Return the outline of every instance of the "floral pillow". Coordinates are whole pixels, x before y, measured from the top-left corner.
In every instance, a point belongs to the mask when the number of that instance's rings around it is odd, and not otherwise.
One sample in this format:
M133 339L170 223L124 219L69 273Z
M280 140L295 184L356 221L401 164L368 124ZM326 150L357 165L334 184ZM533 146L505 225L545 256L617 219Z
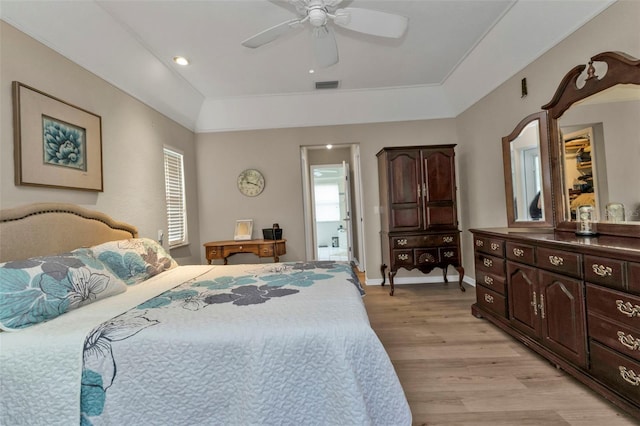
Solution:
M93 256L107 265L115 275L121 279L128 285L133 285L141 282L164 271L178 266L177 262L168 254L162 246L155 241L147 238L136 238L132 239L121 240L104 243L90 248Z
M79 249L73 252L52 256L37 257L23 260L0 263L0 330L14 330L24 328L56 317L64 313L100 299L124 292L128 287L119 279L101 262L94 258L87 249Z

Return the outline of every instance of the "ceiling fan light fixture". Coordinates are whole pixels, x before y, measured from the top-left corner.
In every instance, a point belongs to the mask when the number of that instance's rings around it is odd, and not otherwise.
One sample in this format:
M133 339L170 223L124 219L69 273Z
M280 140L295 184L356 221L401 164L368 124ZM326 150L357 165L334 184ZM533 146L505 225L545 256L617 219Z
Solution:
M327 22L327 15L326 11L322 8L313 8L308 11L309 22L315 27L319 27L324 26Z

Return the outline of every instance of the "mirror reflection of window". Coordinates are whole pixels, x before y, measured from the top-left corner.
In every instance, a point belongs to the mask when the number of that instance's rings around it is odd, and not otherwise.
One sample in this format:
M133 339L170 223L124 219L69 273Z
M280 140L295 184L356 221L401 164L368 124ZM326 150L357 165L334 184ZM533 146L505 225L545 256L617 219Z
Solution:
M541 171L539 139L539 122L535 119L525 127L517 138L511 141L512 177L515 220L520 222L544 220L543 203L541 192Z

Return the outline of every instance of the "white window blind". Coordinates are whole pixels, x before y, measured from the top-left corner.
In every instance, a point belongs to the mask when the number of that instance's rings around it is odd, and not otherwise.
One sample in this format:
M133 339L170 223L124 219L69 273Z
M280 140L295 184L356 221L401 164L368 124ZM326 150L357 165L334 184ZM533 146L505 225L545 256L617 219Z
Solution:
M175 246L182 245L187 243L187 229L186 206L184 184L184 172L183 155L180 151L164 147L164 154L165 185L168 227L168 242L170 247Z

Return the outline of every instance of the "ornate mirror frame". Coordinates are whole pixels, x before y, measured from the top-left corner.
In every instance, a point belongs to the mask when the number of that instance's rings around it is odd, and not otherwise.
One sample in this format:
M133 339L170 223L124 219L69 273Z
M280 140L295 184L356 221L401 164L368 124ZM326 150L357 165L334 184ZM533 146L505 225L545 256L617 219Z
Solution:
M503 161L507 210L508 227L543 227L552 228L554 223L553 215L551 181L551 174L549 164L549 154L548 150L549 142L547 113L544 110L530 115L524 118L514 129L509 135L502 138L502 143ZM542 203L541 207L543 214L543 220L518 220L514 203L514 183L512 178L513 174L512 166L514 160L511 156L511 148L512 142L518 138L526 127L537 120L538 124L538 141L540 164L540 176L542 199Z
M576 223L567 220L567 214L565 210L561 144L558 120L571 105L590 96L620 84L631 84L640 85L640 61L622 52L603 52L592 57L589 63L586 80L582 87L578 87L577 80L588 65L579 65L575 67L565 75L550 102L541 108L548 111L550 138L551 174L552 181L553 205L556 220L556 229L563 231L575 231ZM621 224L598 222L597 229L600 234L640 238L640 224ZM595 73L593 62L605 62L607 66L606 74L600 78Z

